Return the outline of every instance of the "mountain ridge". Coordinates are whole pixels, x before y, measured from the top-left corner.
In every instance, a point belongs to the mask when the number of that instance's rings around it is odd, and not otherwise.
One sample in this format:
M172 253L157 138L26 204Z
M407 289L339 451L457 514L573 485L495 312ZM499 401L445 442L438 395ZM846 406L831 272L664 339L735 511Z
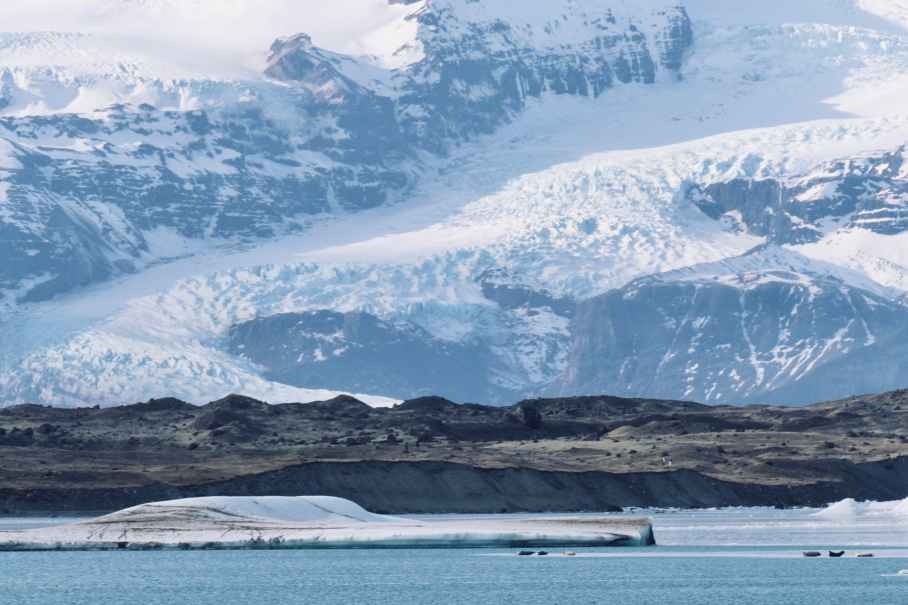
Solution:
M0 410L0 449L4 456L4 486L0 491L0 514L74 514L105 511L161 499L203 495L354 495L370 509L412 513L613 510L619 507L820 506L846 497L885 500L903 496L908 467L902 454L908 439L904 423L908 391L904 390L824 402L805 407L705 405L691 402L597 396L525 400L506 407L458 404L437 396L420 397L389 408L374 408L348 395L307 403L271 404L234 394L199 407L170 397L108 408L63 409L21 404Z
M731 364L750 384L714 391L741 404L778 395L806 404L815 380L797 372L768 389L757 377L800 358L817 371L854 365L823 391L831 397L871 389L857 368L879 366L880 389L906 382L897 342L884 336L877 315L902 326L901 299L907 289L904 154L908 125L899 114L899 77L908 71L908 46L896 10L878 3L723 6L703 0L679 3L613 1L472 3L462 0L398 3L346 0L332 8L263 2L243 32L227 23L253 6L240 0L227 16L211 3L96 4L85 0L37 25L8 7L1 42L0 186L0 303L0 381L3 405L25 401L79 406L152 396L163 383L189 401L240 389L270 400L309 399L349 390L378 405L450 387L450 398L500 403L557 389L597 326L576 314L596 297L631 293L627 287L725 289L712 308L714 323L731 325L750 310L730 293L749 296L748 279L801 306L778 304L766 323L799 327L798 339L774 329L777 347L727 360L718 347L678 356L676 372L631 380L630 395L659 382L669 398L710 391L703 376ZM327 346L334 333L280 334L269 344L242 328L325 316L344 324L344 346ZM575 395L593 383L624 394L629 388L598 377L567 387ZM175 35L201 18L210 24L196 39ZM685 313L662 302L665 323L684 325ZM124 37L142 21L148 37L141 48ZM740 256L765 243L776 252ZM469 368L470 380L458 382L454 368ZM685 280L684 271L714 272ZM819 304L815 290L837 304ZM796 307L812 320L790 317Z

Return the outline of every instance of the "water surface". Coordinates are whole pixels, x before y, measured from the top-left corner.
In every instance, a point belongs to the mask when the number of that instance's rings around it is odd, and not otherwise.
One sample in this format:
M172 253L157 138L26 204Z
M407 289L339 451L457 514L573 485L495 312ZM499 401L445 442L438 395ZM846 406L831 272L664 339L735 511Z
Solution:
M470 605L546 603L719 605L736 604L903 604L908 602L908 578L891 575L908 566L908 527L896 520L866 519L823 520L810 516L810 510L735 509L719 511L644 511L652 516L659 547L574 549L578 556L515 556L514 550L402 550L87 552L0 553L0 603L56 605L190 604L197 605L348 604L412 604L445 603ZM802 549L840 549L848 551L842 559L802 557ZM858 549L871 550L875 558L859 559L852 556ZM27 523L59 524L69 519L31 520Z

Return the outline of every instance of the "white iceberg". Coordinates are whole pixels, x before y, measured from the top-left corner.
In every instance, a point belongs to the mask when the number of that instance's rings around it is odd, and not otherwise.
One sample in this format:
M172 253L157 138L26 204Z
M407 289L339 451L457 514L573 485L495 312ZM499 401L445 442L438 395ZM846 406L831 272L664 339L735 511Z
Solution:
M839 518L869 516L908 516L908 499L882 502L871 501L859 502L851 498L848 498L832 504L820 511L815 513L811 516L834 518Z
M143 504L94 519L57 527L0 533L0 551L45 550L256 549L342 548L379 548L534 547L646 545L655 543L649 519L616 518L603 515L592 517L538 517L520 518L504 516L478 519L466 517L415 520L371 513L349 500L324 496L270 497L202 497Z

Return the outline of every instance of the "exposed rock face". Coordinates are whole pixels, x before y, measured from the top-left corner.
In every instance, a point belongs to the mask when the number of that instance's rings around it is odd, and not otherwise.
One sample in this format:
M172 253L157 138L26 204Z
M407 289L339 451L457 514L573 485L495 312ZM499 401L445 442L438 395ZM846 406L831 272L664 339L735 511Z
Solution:
M834 464L836 478L805 485L764 485L716 479L695 471L613 473L602 471L577 472L549 471L530 468L483 468L448 462L400 462L368 461L349 463L326 462L297 465L276 471L197 486L144 485L126 490L119 488L66 488L38 486L25 492L0 487L0 502L14 510L37 514L84 513L90 511L109 511L163 498L195 497L206 495L290 495L330 493L340 497L357 498L367 509L395 513L480 513L608 510L619 506L660 507L773 506L820 506L849 496L861 500L890 500L904 496L904 483L908 478L908 459L857 464Z
M359 312L341 313L323 310L306 313L288 313L248 321L234 326L229 334L229 350L267 368L266 375L269 379L293 385L359 392L382 392L394 397L406 398L438 392L459 400L482 400L489 396L489 373L494 361L488 349L481 345L460 344L435 338L416 325L383 321L371 314Z
M231 354L241 356L264 368L267 379L295 386L357 392L378 392L403 399L438 393L458 402L505 403L532 393L527 383L544 384L556 376L566 364L570 349L569 325L577 302L568 295L548 289L521 273L497 268L484 270L474 279L479 288L473 300L487 299L481 303L498 324L461 341L435 336L406 317L381 317L361 311L342 313L326 309L266 316L234 325L228 332L227 349Z
M576 307L576 302L573 298L548 292L540 288L538 284L532 285L521 283L520 277L502 269L490 269L483 272L478 279L484 296L488 299L497 303L503 309L511 310L518 309L523 309L530 313L546 307L557 316L568 318L572 317Z
M713 218L727 217L739 228L766 238L768 242L781 245L813 242L821 238L824 220L838 227L863 228L881 234L897 234L908 230L908 182L904 171L906 148L902 147L895 151L872 157L858 157L840 160L819 166L809 174L799 178L782 180L769 178L738 179L692 188L688 195L704 213Z
M379 318L363 312L339 313L327 310L264 317L234 326L229 334L229 351L265 368L269 379L297 386L346 390L372 390L407 399L437 391L454 400L493 403L538 394L566 396L607 393L635 397L682 398L717 403L781 403L803 406L817 399L834 399L879 388L898 389L908 383L908 367L902 361L900 333L908 328L908 308L893 298L895 291L854 272L770 244L740 256L639 279L625 287L579 303L500 269L487 269L477 278L483 294L504 312L525 318L564 322L564 346L529 333L520 356L536 356L550 368L565 368L563 373L552 372L553 383L532 390L502 381L501 376L515 373L514 352L520 343L502 346L494 333L461 343L436 337L409 321Z
M345 166L322 171L301 165L306 152L292 142L295 135L268 119L261 108L218 112L163 112L149 106L112 108L89 119L71 115L36 118L7 118L0 121L1 135L13 141L13 160L2 170L6 197L4 220L0 225L0 254L6 261L0 267L0 290L9 290L23 303L44 300L75 287L140 269L161 250L154 250L154 238L164 233L187 238L267 237L300 229L299 217L330 211L329 201L352 210L378 205L390 189L406 180L401 174L380 176L371 168ZM129 150L108 141L122 137L153 138L158 144L142 143ZM63 146L87 139L94 147L92 153L65 152L49 144ZM209 169L183 169L207 163Z
M647 23L636 23L625 15L607 10L598 14L557 10L541 32L528 25L484 17L477 11L465 10L469 0L448 0L428 3L416 16L424 33L425 59L411 68L403 88L407 93L400 100L402 106L441 109L441 114L407 111L403 126L408 133L429 141L457 136L457 128L471 132L490 132L496 125L524 107L527 97L538 97L544 92L596 96L619 83L653 83L659 70L673 71L680 68L684 51L693 43L689 18L682 6L653 12ZM480 18L463 18L472 13Z
M539 412L535 408L528 404L521 404L517 410L521 415L525 426L530 429L537 430L542 429L542 418Z
M842 393L866 393L877 387L896 389L908 385L908 328L895 324L875 342L867 346L858 348L813 369L805 379L789 382L772 392L757 396L752 399L756 403L786 402L799 403L815 399L830 400L840 397Z
M579 303L574 326L574 349L568 369L550 388L554 394L609 393L641 397L678 397L718 403L745 403L757 400L802 405L818 398L844 397L871 385L895 388L908 384L908 368L901 361L902 341L893 332L908 326L907 309L892 301L843 283L831 277L780 269L710 274L705 265L640 279L625 287ZM852 368L846 375L831 376L825 368ZM679 393L679 381L685 392Z
M395 104L392 99L372 89L368 83L361 84L341 73L339 66L351 59L313 47L309 35L299 34L289 38L277 40L271 47L271 53L265 75L293 84L296 89L309 97L312 116L321 129L302 144L301 148L323 154L332 160L345 165L389 165L409 157L409 142L398 127ZM376 184L379 188L370 192L370 207L382 202L388 193L382 190L392 183Z
M611 10L591 14L569 7L553 7L549 22L543 26L508 22L468 0L432 0L409 17L418 22L424 59L393 72L391 85L398 95L376 89L375 94L344 75L344 58L314 47L305 33L275 42L266 74L312 91L321 103L341 109L340 125L346 130L333 138L339 142L366 129L398 128L409 143L442 154L450 143L478 133L489 133L523 108L527 99L547 93L596 96L620 83L654 83L660 70L671 74L681 68L684 54L694 41L690 21L682 5L651 12L645 23Z

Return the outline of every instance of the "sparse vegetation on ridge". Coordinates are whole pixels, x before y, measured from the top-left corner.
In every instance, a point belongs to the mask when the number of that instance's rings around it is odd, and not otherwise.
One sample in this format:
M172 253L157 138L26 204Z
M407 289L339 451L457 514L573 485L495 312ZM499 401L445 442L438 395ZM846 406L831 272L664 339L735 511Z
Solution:
M774 406L708 406L691 402L619 398L607 396L525 400L508 407L456 404L438 396L413 399L392 408L373 408L347 395L327 401L273 405L235 394L200 407L168 397L116 408L61 409L24 404L0 410L0 505L9 513L48 508L56 491L144 490L151 485L167 494L226 493L242 488L262 491L290 489L275 478L249 488L249 480L291 470L298 475L317 464L326 478L333 472L358 473L373 463L388 471L401 462L409 469L463 468L478 472L527 471L570 477L596 472L618 477L694 473L701 479L762 488L806 488L819 483L852 481L860 464L889 466L908 449L908 389L793 408ZM630 494L606 500L620 507L648 502L630 486ZM811 499L807 495L780 499L779 504L803 504ZM721 495L704 497L700 504L723 504ZM557 500L546 503L542 497L535 506L557 510ZM33 507L23 495L36 492L43 494ZM96 506L88 497L81 506L104 509L101 495ZM697 505L697 500L679 496L677 505ZM740 504L741 496L727 495L727 504ZM653 497L655 502L671 505L671 497ZM501 485L487 489L504 493L510 488ZM877 488L891 489L884 476ZM441 499L433 507L444 509Z

